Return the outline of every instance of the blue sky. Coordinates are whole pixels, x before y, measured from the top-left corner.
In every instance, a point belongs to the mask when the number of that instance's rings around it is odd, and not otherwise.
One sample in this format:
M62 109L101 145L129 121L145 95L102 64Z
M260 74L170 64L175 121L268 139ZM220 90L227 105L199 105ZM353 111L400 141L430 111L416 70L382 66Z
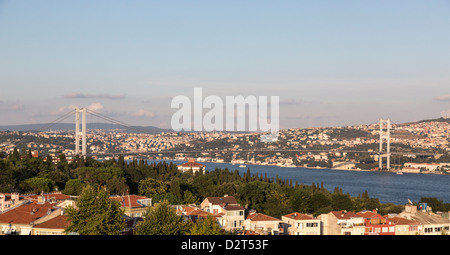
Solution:
M450 115L450 1L391 0L387 1L299 1L211 1L56 1L0 1L0 125L50 122L76 106L88 106L111 117L131 124L170 127L170 119L175 110L170 108L171 98L178 95L193 97L193 88L201 87L204 95L233 96L280 96L280 128L350 125L375 122L381 118L390 118L397 123Z

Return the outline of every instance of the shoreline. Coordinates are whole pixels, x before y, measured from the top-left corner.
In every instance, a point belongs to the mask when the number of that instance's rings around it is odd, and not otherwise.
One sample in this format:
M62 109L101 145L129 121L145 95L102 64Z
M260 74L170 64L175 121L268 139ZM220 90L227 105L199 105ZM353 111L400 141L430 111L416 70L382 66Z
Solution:
M331 170L344 171L365 172L369 172L388 173L397 174L398 171L376 171L361 169L347 169L333 168L311 167L298 166L292 167L287 166L271 165L253 164L246 163L245 168L248 168L248 165L253 166L267 166L283 168L291 169L300 168L318 170ZM229 164L236 165L236 168L243 168L238 166L243 164L236 164L229 162L224 162L202 161L197 161L200 163L208 163L225 164ZM427 172L415 173L411 172L406 172L402 174L419 174L446 175L450 175L450 174L437 173ZM152 159L150 160L161 161L167 160L172 161L183 161L185 160L171 159Z

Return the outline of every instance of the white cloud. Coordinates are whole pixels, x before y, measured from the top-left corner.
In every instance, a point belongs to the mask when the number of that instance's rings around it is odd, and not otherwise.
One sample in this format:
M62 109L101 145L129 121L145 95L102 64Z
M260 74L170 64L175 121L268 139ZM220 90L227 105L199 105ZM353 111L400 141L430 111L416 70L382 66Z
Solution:
M124 99L125 97L125 95L121 94L117 95L113 95L105 93L101 94L95 94L77 93L69 93L63 96L66 98L77 98L81 99L92 98L111 99Z
M442 101L450 101L450 94L445 94L447 95L443 95L435 97L435 100Z
M148 111L143 109L139 109L139 110L131 114L132 116L139 117L147 117L152 118L156 116L154 112Z
M92 111L99 111L104 109L104 106L99 102L95 102L97 103L94 103L86 107L87 108Z

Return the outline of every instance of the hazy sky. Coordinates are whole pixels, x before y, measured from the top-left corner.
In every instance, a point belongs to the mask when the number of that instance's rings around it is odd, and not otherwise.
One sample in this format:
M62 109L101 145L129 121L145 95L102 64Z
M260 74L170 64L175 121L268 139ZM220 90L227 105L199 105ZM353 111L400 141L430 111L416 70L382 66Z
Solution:
M181 1L90 1L0 0L0 125L50 122L77 106L85 106L114 118L132 124L169 128L171 116L177 110L170 108L171 99L179 94L193 98L194 87L202 88L204 96L280 96L280 128L347 125L376 122L379 118L389 118L398 123L450 115L450 1L396 0L361 1L335 0L300 1L229 0ZM93 116L89 121L98 121Z

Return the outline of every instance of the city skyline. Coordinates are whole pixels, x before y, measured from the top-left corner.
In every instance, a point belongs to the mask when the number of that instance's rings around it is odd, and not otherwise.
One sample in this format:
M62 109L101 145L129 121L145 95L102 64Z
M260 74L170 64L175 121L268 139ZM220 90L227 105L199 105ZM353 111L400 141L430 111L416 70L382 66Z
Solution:
M321 126L335 126L373 123L382 118L389 118L398 123L442 117L450 117L450 99L448 66L450 66L450 36L447 32L450 28L450 1L383 1L361 3L356 1L322 1L314 2L284 1L268 2L254 1L221 3L206 1L170 1L166 2L148 1L128 3L117 1L98 2L80 1L53 2L49 1L0 1L0 84L0 109L2 113L1 125L29 124L50 122L76 107L86 107L130 124L170 128L170 119L175 110L170 107L172 98L179 95L193 97L193 88L203 88L204 95L233 96L280 96L280 129Z

